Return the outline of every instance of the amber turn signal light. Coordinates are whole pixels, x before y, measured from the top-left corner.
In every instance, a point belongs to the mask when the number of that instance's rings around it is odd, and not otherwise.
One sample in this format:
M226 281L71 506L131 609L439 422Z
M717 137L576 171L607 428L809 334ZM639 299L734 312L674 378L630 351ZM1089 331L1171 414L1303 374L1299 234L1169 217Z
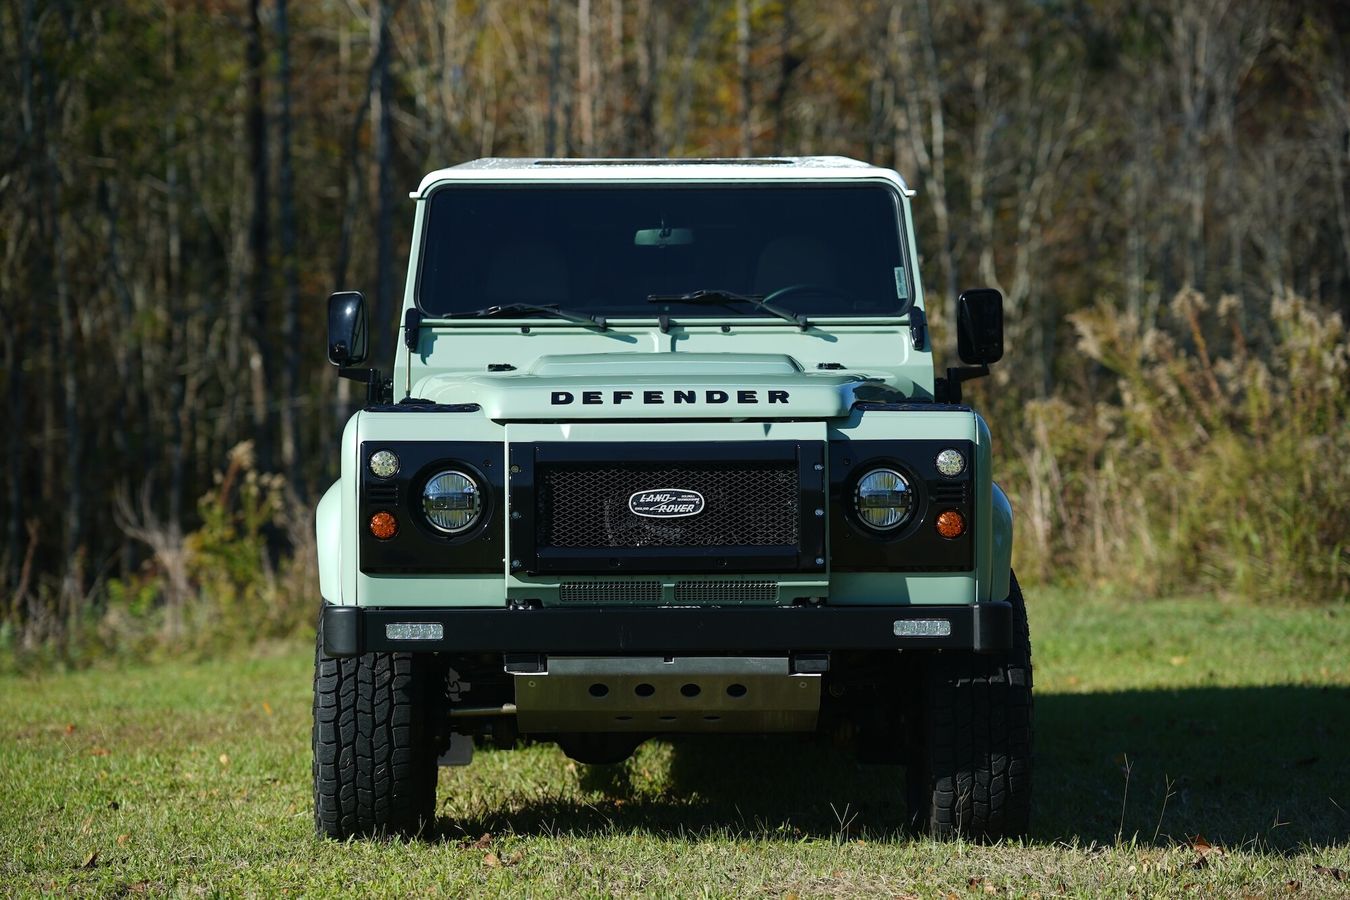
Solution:
M966 522L964 516L956 510L946 510L939 514L936 520L936 529L941 536L948 539L952 539L961 536L966 531Z
M385 511L374 513L370 520L369 526L371 534L380 540L386 540L395 536L399 530L397 520L392 513Z

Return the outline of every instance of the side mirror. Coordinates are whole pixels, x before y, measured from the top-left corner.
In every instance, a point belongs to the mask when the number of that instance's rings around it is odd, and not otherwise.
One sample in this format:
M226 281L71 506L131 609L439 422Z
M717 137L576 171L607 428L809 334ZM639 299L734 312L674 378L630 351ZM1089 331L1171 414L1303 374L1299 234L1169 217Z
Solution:
M957 303L957 323L958 355L963 362L969 365L986 366L1001 359L1003 352L1003 323L1002 294L996 289L981 288L964 291L959 297Z
M364 362L368 353L368 339L367 316L363 294L354 291L332 293L328 299L328 323L327 352L329 363L339 367L353 366Z

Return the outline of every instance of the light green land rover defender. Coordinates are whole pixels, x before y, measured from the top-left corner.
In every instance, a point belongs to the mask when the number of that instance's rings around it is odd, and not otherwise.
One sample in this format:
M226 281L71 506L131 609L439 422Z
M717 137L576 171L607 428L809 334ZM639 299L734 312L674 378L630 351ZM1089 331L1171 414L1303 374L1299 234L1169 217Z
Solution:
M415 832L434 820L438 764L467 763L477 742L553 741L582 763L618 763L650 736L692 733L824 733L848 736L859 759L904 766L910 823L924 833L990 838L1025 834L1029 821L1032 690L1026 611L1011 569L1012 507L992 478L990 430L961 399L961 384L1002 356L1002 299L995 290L970 290L955 300L960 366L935 377L908 190L898 173L841 157L679 160L485 159L429 174L414 194L415 216L400 340L390 376L368 368L365 301L350 291L329 298L328 355L343 375L368 384L368 404L348 421L341 445L341 479L324 495L316 513L322 608L316 657L313 744L316 829L329 837Z

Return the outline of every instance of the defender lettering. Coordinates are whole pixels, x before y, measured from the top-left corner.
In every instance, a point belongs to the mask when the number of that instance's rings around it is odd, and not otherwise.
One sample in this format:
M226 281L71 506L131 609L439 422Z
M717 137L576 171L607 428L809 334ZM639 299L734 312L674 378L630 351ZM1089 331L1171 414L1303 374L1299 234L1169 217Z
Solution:
M633 390L618 390L607 392L589 390L580 392L580 402L584 405L621 405L632 402L639 402L644 405L662 405L671 402L675 404L726 404L732 397L728 391L713 389L701 391L688 389L642 390L640 400L635 399ZM767 404L789 404L790 392L786 390L737 389L734 393L736 402L740 404L758 404L762 394ZM567 406L577 401L576 392L559 390L550 392L550 403L554 406Z

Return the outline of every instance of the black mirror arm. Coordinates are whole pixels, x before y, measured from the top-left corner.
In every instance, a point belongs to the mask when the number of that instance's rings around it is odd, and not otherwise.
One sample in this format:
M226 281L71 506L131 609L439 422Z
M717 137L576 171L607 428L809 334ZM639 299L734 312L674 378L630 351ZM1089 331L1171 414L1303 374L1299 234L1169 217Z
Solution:
M338 377L353 380L367 385L367 405L373 405L392 401L392 383L390 379L385 378L378 369L363 367L339 367L338 372Z
M936 379L935 394L937 402L956 403L962 402L962 383L971 380L989 375L990 371L988 364L974 367L949 367L946 371L946 377Z

